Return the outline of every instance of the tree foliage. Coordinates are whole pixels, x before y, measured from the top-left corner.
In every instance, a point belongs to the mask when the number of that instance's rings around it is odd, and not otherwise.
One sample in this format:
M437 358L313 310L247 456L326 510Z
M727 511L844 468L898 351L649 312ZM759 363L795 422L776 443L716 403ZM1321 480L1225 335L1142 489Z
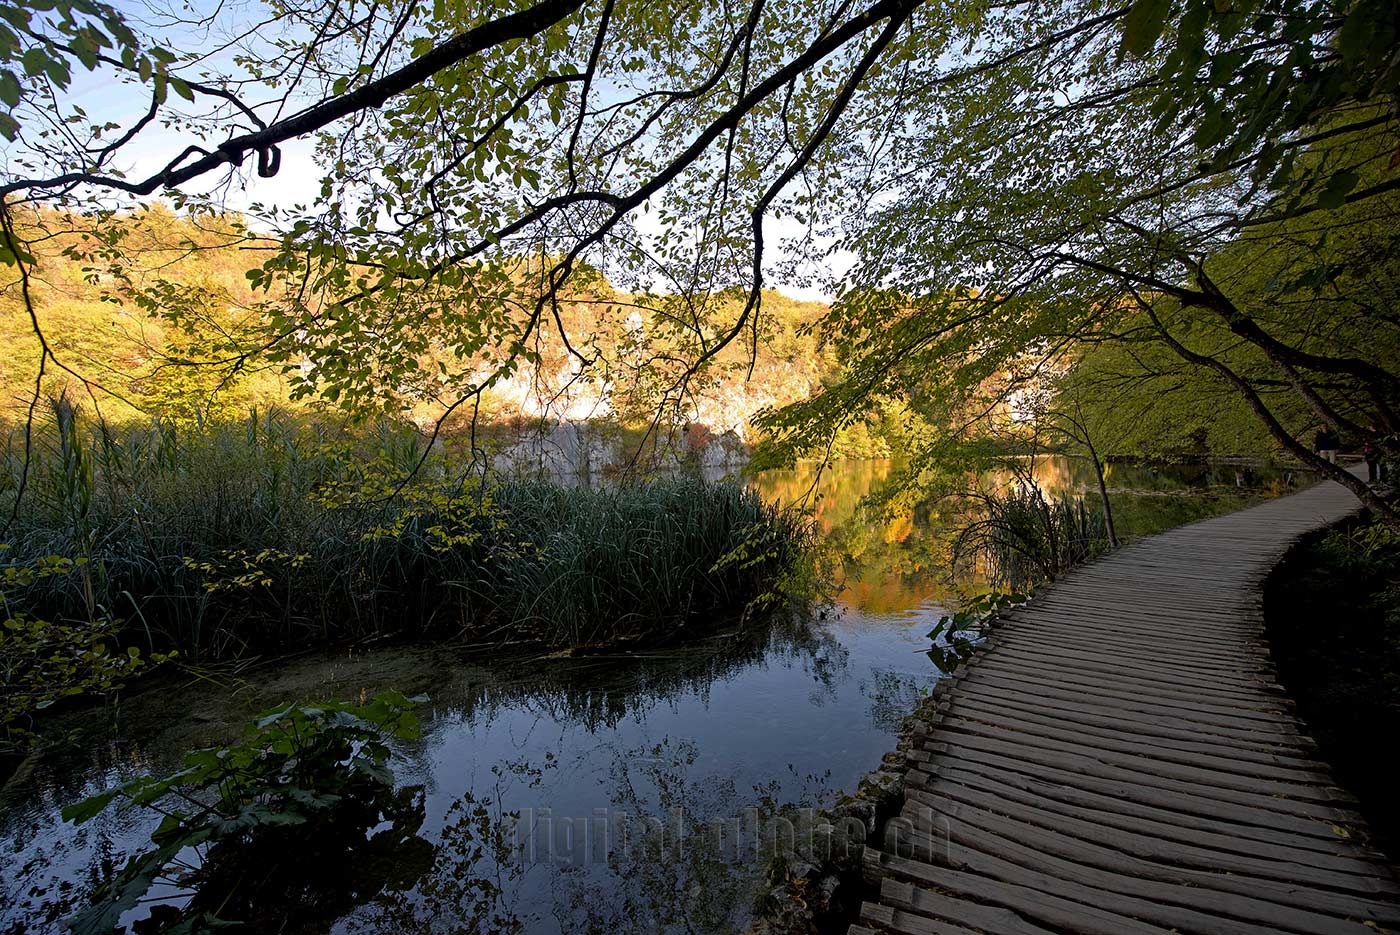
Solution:
M1189 387L1199 407L1206 392L1229 393L1280 448L1351 486L1380 511L1389 511L1354 478L1316 458L1297 435L1322 423L1354 438L1376 426L1394 431L1400 365L1386 291L1371 284L1392 277L1398 130L1389 55L1338 51L1342 28L1352 15L1386 20L1367 35L1378 40L1393 28L1394 12L1363 4L1343 9L1289 5L1105 4L1066 2L989 8L953 38L954 51L927 54L901 99L909 118L888 146L894 157L884 173L865 179L852 199L868 208L847 222L848 241L860 259L824 333L851 352L847 378L813 401L773 414L772 429L794 446L807 445L863 395L907 384L943 431L922 450L926 464L959 450L986 420L1006 416L1014 399L1083 364L1107 384L1120 374L1140 399L1152 381ZM1102 405L1117 405L1122 394L1100 393Z
M658 288L688 297L672 319L678 359L690 362L664 388L671 400L682 397L695 370L756 325L766 272L765 219L799 211L805 196L791 184L822 187L817 155L918 6L916 0L879 0L868 5L763 1L719 6L545 0L535 5L482 3L265 4L228 44L167 59L155 52L223 21L166 17L149 36L101 20L90 27L100 53L84 67L150 93L150 110L119 126L91 124L63 96L75 79L23 76L11 103L17 152L4 181L8 249L23 279L30 250L12 220L18 206L34 199L98 212L128 196L164 193L183 211L198 213L218 205L221 172L279 172L282 144L313 138L321 183L304 204L253 212L272 233L247 281L264 294L262 330L221 361L234 367L252 355L281 364L298 390L364 413L393 407L396 387L416 378L427 337L451 347L463 363L440 375L443 411L457 410L537 358L531 339L552 324L581 369L604 365L598 351L565 321L562 305L598 269L627 290ZM65 61L78 54L62 11L30 10L12 36L16 49ZM118 172L125 152L157 127L190 143L155 171ZM84 255L98 265L120 247L110 225L100 225ZM152 296L172 322L199 313L198 297ZM719 314L708 297L739 288L743 302ZM128 38L158 64L118 53ZM68 366L49 346L45 363Z
M30 290L30 245L14 224L18 206L37 199L99 213L121 198L165 192L183 211L209 211L241 170L276 175L291 140L313 139L321 182L305 204L255 211L272 235L247 281L264 296L260 328L221 362L234 368L255 357L283 367L297 390L364 414L398 406L397 388L418 379L428 334L453 349L457 363L438 374L443 414L459 411L539 357L532 339L551 324L582 374L608 362L566 319L561 306L598 271L628 291L670 293L668 356L643 362L666 406L729 345L757 346L775 220L835 237L858 258L839 305L819 329L849 366L847 378L769 422L787 451L816 449L873 398L906 399L917 416L945 429L924 448L931 457L1085 345L1150 343L1175 355L1177 369L1229 388L1283 449L1307 460L1290 407L1346 432L1371 419L1393 430L1397 383L1387 338L1360 355L1320 345L1319 314L1390 328L1385 319L1305 301L1274 314L1269 285L1231 280L1229 270L1263 267L1291 240L1313 261L1335 249L1322 235L1348 227L1356 236L1348 263L1383 262L1397 179L1397 11L1384 0L1033 0L1000 5L929 0L757 0L660 6L635 0L318 4L263 3L227 41L171 55L201 29L226 36L220 15L144 19L141 31L109 7L44 0L6 15L4 100L15 148L2 185L5 252L38 336L45 331ZM64 95L77 87L78 68L141 88L150 107L110 124L87 120ZM179 142L163 164L122 173L130 148L157 127ZM197 295L150 297L174 323L198 311ZM826 257L831 242L808 237L784 251L789 262ZM1337 285L1323 262L1280 282ZM98 224L88 256L116 249L109 225ZM74 368L42 342L40 364ZM1266 392L1281 381L1293 402L1280 404ZM735 289L742 303L712 301Z

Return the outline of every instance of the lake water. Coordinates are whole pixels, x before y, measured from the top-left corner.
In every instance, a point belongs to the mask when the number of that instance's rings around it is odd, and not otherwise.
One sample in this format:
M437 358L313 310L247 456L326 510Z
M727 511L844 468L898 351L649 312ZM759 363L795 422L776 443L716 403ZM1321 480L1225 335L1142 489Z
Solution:
M127 777L174 769L185 750L230 742L249 715L283 701L359 697L386 687L430 695L423 738L398 750L393 766L401 785L421 788L421 842L413 872L323 907L306 931L528 933L726 932L742 928L760 873L753 833L776 809L826 805L870 770L893 745L902 719L940 676L925 654L928 630L972 581L949 581L944 569L951 513L931 501L875 517L860 509L862 498L883 488L892 466L863 461L827 469L769 473L756 481L766 496L789 501L813 492L816 521L839 566L842 589L832 610L812 619L715 633L695 644L666 651L580 658L503 656L484 669L480 653L466 648L416 647L307 656L220 679L130 694L119 708L87 709L54 726L80 732L76 751L30 762L0 792L0 933L58 933L98 880L146 844L157 815L112 809L78 829L61 821L58 809ZM1122 535L1143 534L1285 492L1288 478L1277 470L1111 467L1108 476ZM1036 463L1037 477L1049 488L1096 492L1088 465L1052 457Z

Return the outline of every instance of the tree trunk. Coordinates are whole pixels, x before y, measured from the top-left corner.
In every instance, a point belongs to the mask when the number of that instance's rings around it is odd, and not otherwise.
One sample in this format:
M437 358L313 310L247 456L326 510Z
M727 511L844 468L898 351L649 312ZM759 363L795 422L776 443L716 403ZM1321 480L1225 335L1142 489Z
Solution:
M1168 345L1186 361L1213 370L1239 391L1250 407L1265 425L1271 435L1286 450L1324 476L1344 485L1387 526L1400 533L1400 512L1375 492L1367 482L1316 454L1302 444L1280 423L1248 381L1232 370L1224 363L1214 358L1191 351L1171 335L1149 304L1138 297L1138 301Z
M1110 499L1105 482L1103 466L1094 446L1088 439L1086 431L1086 444L1091 458L1104 511L1106 524L1110 545L1115 548L1120 545L1116 530Z

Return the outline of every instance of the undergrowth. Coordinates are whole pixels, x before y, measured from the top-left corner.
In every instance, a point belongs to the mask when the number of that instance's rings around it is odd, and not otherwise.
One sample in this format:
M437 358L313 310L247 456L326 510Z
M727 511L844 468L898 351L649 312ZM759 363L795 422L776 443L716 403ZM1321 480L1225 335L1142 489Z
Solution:
M1392 739L1400 733L1400 536L1378 523L1356 521L1309 540L1294 549L1269 578L1265 591L1265 608L1272 652L1281 680L1338 781L1357 797L1375 843L1395 858L1400 856L1400 807L1393 796L1394 778L1400 762Z

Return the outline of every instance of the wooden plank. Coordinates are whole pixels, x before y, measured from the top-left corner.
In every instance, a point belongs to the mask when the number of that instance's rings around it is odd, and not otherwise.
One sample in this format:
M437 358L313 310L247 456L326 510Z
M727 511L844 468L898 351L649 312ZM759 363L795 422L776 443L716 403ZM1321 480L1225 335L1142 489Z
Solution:
M1170 651L1173 656L1184 659L1217 660L1236 665L1257 663L1268 659L1268 653L1257 636L1211 641L1166 634L1150 628L1105 620L1099 620L1080 615L1069 615L1053 609L1046 609L1035 616L1033 623L1024 623L1021 628L1027 632L1056 633L1075 633L1093 638L1105 646L1156 652Z
M1154 716L1138 712L1124 712L1115 708L1054 699L1020 691L965 682L958 687L957 698L949 699L950 709L966 699L987 699L1045 712L1050 716L1092 724L1106 725L1151 736L1169 739L1191 739L1201 743L1249 750L1267 756L1274 756L1312 763L1296 738L1188 724L1174 718Z
M1016 632L1032 636L1064 638L1078 637L1081 642L1091 642L1101 647L1116 647L1149 654L1162 655L1170 659L1189 662L1207 669L1230 669L1251 668L1270 662L1266 649L1257 637L1236 639L1228 650L1181 637L1175 637L1156 631L1064 614L1058 611L1046 610L1014 620Z
M1009 688L1032 688L1038 694L1063 700L1085 702L1122 710L1175 718L1183 722L1284 737L1296 734L1296 729L1286 719L1287 713L1280 707L1268 712L1242 710L1236 713L1222 711L1203 705L1193 710L1189 704L1175 700L1163 700L1135 695L1128 691L1059 686L1054 680L1002 670L990 664L974 670L968 679L984 685L997 685Z
M967 927L969 931L992 931L1008 935L1055 935L1051 931L1024 919L1011 910L1001 907L984 905L955 897L945 893L932 893L916 888L907 882L887 877L881 882L880 899L890 906L930 919L936 919Z
M1126 804L1140 803L1168 811L1214 820L1227 827L1256 828L1283 833L1285 843L1291 837L1313 838L1331 843L1337 836L1329 823L1298 816L1292 816L1245 807L1187 791L1163 789L1159 786L1135 782L1136 776L1105 777L1095 773L1049 766L1035 758L1007 756L978 749L970 745L959 745L954 752L943 751L947 759L938 762L978 763L985 767L1043 776L1070 787L1121 800Z
M975 721L1018 732L1037 745L1064 748L1069 745L1092 748L1178 767L1215 771L1219 776L1218 781L1238 788L1259 789L1258 782L1276 784L1277 794L1290 795L1314 801L1350 801L1349 797L1336 790L1326 775L1283 768L1229 756L1224 747L1208 754L1143 742L1140 734L1102 731L1067 725L1061 720L1032 713L1004 709L992 703L983 702L974 709L964 709L945 722L951 725Z
M1176 821L1122 814L1114 810L1087 807L1032 791L1044 786L1036 781L1005 774L989 776L964 769L939 769L935 793L910 788L908 801L927 804L938 793L975 803L1015 806L1015 815L1024 820L1067 831L1148 859L1176 861L1185 865L1305 884L1309 887L1368 895L1400 896L1400 887L1386 875L1389 870L1381 863L1279 845L1235 835L1201 830Z
M1204 680L1207 684L1216 683L1235 684L1261 682L1273 684L1273 669L1270 659L1246 664L1220 663L1205 665L1185 660L1173 653L1147 653L1135 651L1129 654L1105 645L1103 641L1073 634L1063 635L1033 633L1016 627L1003 627L996 630L989 639L990 645L1012 647L1029 652L1056 652L1084 660L1105 664L1128 671L1141 670L1162 676Z
M969 716L996 717L1004 723L1017 722L1029 733L1044 737L1082 742L1091 737L1095 745L1123 752L1134 752L1168 761L1217 769L1245 776L1256 776L1288 782L1331 786L1330 777L1315 769L1299 768L1276 756L1241 756L1239 750L1227 744L1198 743L1189 739L1163 740L1138 730L1113 728L1073 721L1062 715L1048 714L1007 703L1000 699L980 698L976 708L959 710L975 712Z
M1249 875L1221 872L1220 867L1204 868L1180 863L1174 850L1160 852L1166 860L1151 860L1085 837L1066 833L1065 826L1050 818L1048 826L1027 821L1024 809L1014 809L1015 819L999 813L995 805L964 801L950 783L939 783L939 794L922 797L921 804L902 813L916 831L943 830L926 823L925 804L952 821L954 843L964 831L975 839L980 850L990 847L997 856L1113 891L1267 923L1283 930L1308 935L1354 931L1352 924L1336 924L1362 910L1362 920L1388 926L1400 920L1400 907L1383 900L1372 902L1353 894L1332 892Z
M1169 930L1137 919L1030 887L979 876L975 874L935 866L883 853L881 860L888 877L904 879L920 891L931 890L955 896L966 902L1003 907L1028 920L1039 923L1048 928L1092 935L1168 935Z
M1085 588L1081 586L1054 593L1037 608L1038 619L1094 623L1151 635L1170 636L1188 634L1197 639L1230 646L1231 640L1258 635L1259 626L1241 621L1245 606L1208 617L1201 608L1219 606L1217 601L1184 599L1180 592L1163 585L1137 590L1124 587Z
M1194 700L1194 711L1237 716L1241 712L1261 712L1254 719L1269 720L1278 712L1291 712L1291 702L1285 698L1260 692L1241 692L1229 697L1214 697L1188 687L1180 687L1164 681L1119 677L1099 672L1082 673L1072 668L1040 664L1032 659L1001 654L987 669L999 675L1048 680L1057 686L1115 694L1127 694L1158 702L1191 708Z
M1223 813L1240 816L1234 819L1245 823L1269 823L1274 826L1303 829L1322 835L1321 826L1354 821L1355 816L1338 808L1257 793L1242 792L1212 784L1209 775L1203 771L1198 781L1175 778L1127 764L1113 757L1072 751L1059 752L961 731L956 737L920 745L931 752L943 752L954 742L959 752L980 752L1119 783L1130 789L1151 790L1209 804Z
M972 930L956 925L912 914L896 908L892 905L866 903L861 906L861 920L879 926L881 930L902 935L978 935ZM861 932L868 932L874 935L873 930L853 925L848 931L848 935L857 935Z
M1069 650L1089 656L1099 656L1111 659L1130 660L1138 664L1165 671L1181 670L1195 675L1216 678L1232 678L1272 671L1271 660L1262 658L1245 662L1226 661L1206 657L1188 660L1171 647L1159 650L1150 650L1144 647L1131 647L1131 652L1125 652L1122 646L1115 647L1101 639L1072 630L1038 632L1028 628L1005 626L994 632L993 643L1041 645Z
M1189 634L1193 639L1228 645L1234 640L1256 637L1260 631L1257 621L1250 621L1246 615L1254 608L1243 606L1229 613L1230 624L1218 621L1201 622L1199 607L1188 601L1182 601L1170 588L1164 586L1151 589L1151 594L1138 594L1116 589L1075 589L1076 593L1046 599L1032 608L1034 621L1089 625L1166 638ZM1152 610L1144 610L1141 605L1151 601Z
M1246 511L1195 523L1128 546L1062 577L1052 589L1003 614L973 663L951 681L910 751L901 821L886 826L888 853L868 848L863 863L867 881L880 883L880 899L863 908L861 921L882 931L942 935L944 931L1046 935L1181 932L1202 935L1358 935L1400 926L1400 884L1388 863L1351 834L1360 824L1347 795L1336 787L1277 685L1266 641L1258 586L1292 538L1355 509L1349 492L1327 483Z
M1105 823L1131 827L1139 820L1153 821L1181 829L1182 834L1197 832L1209 834L1213 841L1233 840L1239 848L1264 850L1265 846L1292 853L1296 859L1323 866L1327 859L1352 855L1361 862L1360 852L1349 848L1347 840L1334 833L1322 835L1298 834L1277 827L1242 824L1214 814L1204 814L1175 807L1177 803L1145 790L1134 799L1124 798L1124 788L1091 780L1072 786L1064 774L1010 761L988 762L985 756L972 756L943 757L935 768L936 775L969 772L1029 790L1049 802L1063 803L1099 811Z
M1179 932L1201 935L1279 935L1273 914L1269 919L1251 919L1249 913L1262 911L1258 901L1227 897L1222 903L1213 892L1179 893L1185 887L1176 887L1171 902L1163 901L1171 888L1146 880L1134 879L1048 856L965 825L953 825L957 872L980 880L982 895L1010 885L1077 904L1081 911L1092 908ZM1305 935L1375 935L1374 931L1359 922L1338 921L1313 930L1287 929ZM900 843L917 850L918 835L901 834ZM943 877L944 868L928 864L936 881ZM904 873L891 862L886 868L898 875ZM1208 912L1192 906L1213 903ZM1181 904L1193 894L1196 898L1195 904ZM1290 911L1282 908L1277 917L1286 917ZM1323 917L1313 917L1306 921L1318 924ZM1047 924L1058 921L1040 916ZM1007 858L1013 854L1025 864Z
M1023 648L994 638L991 644L997 647L999 659L1003 662L1013 661L1017 667L1037 669L1049 674L1067 674L1104 680L1108 684L1138 684L1154 689L1173 689L1211 699L1216 704L1234 699L1253 701L1261 697L1283 698L1273 682L1259 677L1245 677L1208 679L1188 677L1147 666L1133 666L1122 657L1085 657L1068 651L1056 652Z

